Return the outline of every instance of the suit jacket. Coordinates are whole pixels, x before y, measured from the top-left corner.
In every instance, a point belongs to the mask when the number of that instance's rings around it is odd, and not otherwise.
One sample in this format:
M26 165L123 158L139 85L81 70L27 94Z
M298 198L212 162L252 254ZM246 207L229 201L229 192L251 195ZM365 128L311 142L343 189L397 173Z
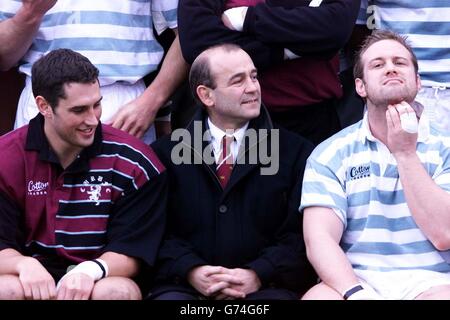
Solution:
M152 146L167 169L169 178L169 204L166 236L158 255L156 281L161 284L175 284L188 285L186 276L193 267L201 265L218 265L230 268L249 268L255 271L261 280L263 287L269 286L290 289L301 293L312 286L316 278L307 260L302 232L302 216L298 211L301 195L301 186L306 160L313 148L309 142L298 135L279 129L279 153L271 144L276 141L276 134L269 130L274 128L265 108L262 108L260 116L250 122L248 130L267 129L267 135L262 131L258 131L257 138L249 143L242 143L235 166L227 186L223 190L215 173L215 163L209 164L201 155L212 156L207 137L202 143L189 140L189 135L193 139L195 129L198 136L206 131L206 115L203 110L199 110L185 133L190 132L182 141L171 141L169 136L157 141ZM279 156L279 170L274 175L263 175L260 170L271 166L262 157L252 158L265 144L269 150ZM181 154L196 164L175 164L173 159Z

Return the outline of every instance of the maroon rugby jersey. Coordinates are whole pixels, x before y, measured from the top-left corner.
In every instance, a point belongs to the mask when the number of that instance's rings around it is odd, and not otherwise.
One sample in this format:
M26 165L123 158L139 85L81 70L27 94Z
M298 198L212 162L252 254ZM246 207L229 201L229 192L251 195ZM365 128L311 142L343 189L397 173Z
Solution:
M64 170L50 147L43 131L43 118L40 114L27 125L0 138L0 147L3 155L0 160L0 249L13 248L36 258L56 255L73 262L79 262L97 257L104 251L112 251L136 257L152 264L163 232L164 222L163 204L165 197L163 190L164 180L161 176L165 169L151 148L139 140L121 131L105 125L98 125L93 144L83 150L75 161Z
M259 80L261 87L262 99L267 108L271 111L276 112L288 111L301 106L305 106L319 103L325 100L339 98L342 96L342 88L338 77L339 65L339 60L337 55L332 58L327 60L321 58L309 57L304 57L292 60L288 60L283 63L275 65L271 67L263 72L259 73ZM266 1L262 0L225 0L225 9L234 7L245 6L253 6Z

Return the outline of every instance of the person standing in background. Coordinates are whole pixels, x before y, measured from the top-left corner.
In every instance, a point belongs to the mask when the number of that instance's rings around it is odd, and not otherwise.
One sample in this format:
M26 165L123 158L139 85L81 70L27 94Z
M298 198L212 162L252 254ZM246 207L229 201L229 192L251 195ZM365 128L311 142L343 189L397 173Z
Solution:
M158 75L146 90L143 77L156 70L163 56L163 49L153 36L153 29L160 33L169 28L177 30L177 0L117 1L112 2L104 0L91 1L87 0L26 0L20 1L2 0L0 10L0 40L3 44L0 49L0 67L5 71L20 62L20 71L26 74L26 83L19 102L16 115L15 128L22 126L35 116L38 112L31 89L31 68L34 62L46 53L57 48L70 48L88 57L100 70L99 79L103 97L104 111L101 120L138 137L149 143L155 139L153 124L157 113L166 103L170 96L187 74L187 66L181 55L178 38L174 40Z
M336 100L342 96L342 89L338 77L339 65L337 51L344 46L351 34L360 6L360 0L289 1L279 0L256 1L240 0L229 1L223 0L181 0L179 4L179 25L181 49L186 62L191 63L201 51L210 46L221 43L233 43L242 47L251 57L258 69L262 90L262 98L274 121L289 130L306 137L316 145L340 129L339 118L336 111Z

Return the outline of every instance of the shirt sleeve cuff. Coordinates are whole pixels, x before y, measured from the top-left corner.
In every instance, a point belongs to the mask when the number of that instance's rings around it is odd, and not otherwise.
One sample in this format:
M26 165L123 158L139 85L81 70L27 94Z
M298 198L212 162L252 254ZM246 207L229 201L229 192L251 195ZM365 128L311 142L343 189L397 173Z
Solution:
M275 269L272 263L266 259L262 258L258 258L260 259L255 260L250 263L249 262L246 266L254 271L258 276L263 286L269 284L275 272Z
M224 11L224 13L227 17L235 30L238 31L243 31L243 28L246 15L248 8L249 7L237 7L229 9L228 9Z
M204 265L208 264L204 260L192 253L190 253L179 258L174 264L172 268L172 272L171 272L173 276L177 276L185 280L187 280L187 276L190 270L197 266Z

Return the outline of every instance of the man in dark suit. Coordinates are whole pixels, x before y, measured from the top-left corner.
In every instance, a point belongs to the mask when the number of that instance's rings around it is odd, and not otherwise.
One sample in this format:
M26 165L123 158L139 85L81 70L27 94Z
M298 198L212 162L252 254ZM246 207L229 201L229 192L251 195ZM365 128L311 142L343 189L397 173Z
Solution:
M222 44L206 50L195 59L190 72L190 84L193 94L203 106L186 129L178 129L172 135L154 143L153 148L168 169L170 188L167 233L160 250L157 265L156 283L150 295L151 299L296 299L314 283L315 276L306 258L303 238L300 231L302 219L298 211L301 193L301 185L306 159L312 150L312 145L306 140L285 130L275 128L265 108L261 106L261 93L256 69L249 55L236 45Z

